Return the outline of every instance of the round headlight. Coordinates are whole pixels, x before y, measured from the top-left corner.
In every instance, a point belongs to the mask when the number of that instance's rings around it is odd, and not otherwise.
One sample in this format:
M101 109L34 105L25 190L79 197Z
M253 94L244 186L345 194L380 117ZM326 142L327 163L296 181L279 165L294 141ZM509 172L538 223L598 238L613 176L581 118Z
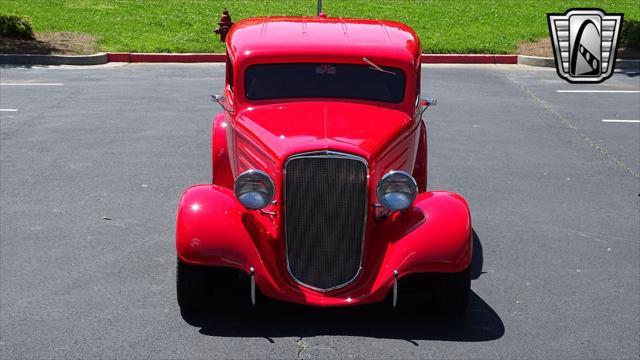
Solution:
M411 206L417 195L417 184L413 177L407 173L402 171L391 171L382 177L377 188L377 197L379 202L386 208L391 211L404 210Z
M274 184L270 177L265 173L259 170L248 170L241 174L236 180L234 186L234 193L238 200L248 209L261 209L267 206L273 200L274 194Z

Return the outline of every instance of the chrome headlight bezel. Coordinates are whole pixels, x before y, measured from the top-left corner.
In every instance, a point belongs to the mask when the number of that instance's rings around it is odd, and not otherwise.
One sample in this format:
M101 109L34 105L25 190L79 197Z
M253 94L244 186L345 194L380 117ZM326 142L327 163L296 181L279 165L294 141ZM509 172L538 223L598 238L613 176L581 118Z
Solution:
M269 175L263 171L259 170L251 169L244 172L237 177L234 183L234 195L245 208L252 210L258 210L267 207L273 200L275 193L275 186L273 181ZM247 195L252 194L251 197Z
M403 211L410 207L413 203L418 193L417 183L411 175L403 171L390 171L382 177L378 183L376 190L378 201L382 206L391 211ZM398 197L394 200L387 195L395 193Z

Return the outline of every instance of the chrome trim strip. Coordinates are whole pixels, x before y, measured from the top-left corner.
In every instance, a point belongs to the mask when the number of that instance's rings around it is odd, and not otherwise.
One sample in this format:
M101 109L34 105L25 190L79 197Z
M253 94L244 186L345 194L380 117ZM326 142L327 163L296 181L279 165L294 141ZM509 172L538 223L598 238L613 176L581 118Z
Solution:
M255 306L256 301L255 290L255 269L252 267L250 267L250 282L251 300L252 306Z
M282 213L284 225L285 254L287 270L292 279L298 284L319 292L328 292L342 288L354 282L362 272L363 268L363 263L368 210L369 200L369 182L370 178L368 162L363 158L359 156L351 154L326 150L293 154L285 162L283 167L282 184L282 189L283 207L286 207L286 170L288 165L291 161L308 158L335 158L353 160L362 162L365 166L367 180L365 185L366 187L366 194L362 240L360 262L358 270L352 279L342 284L329 288L324 289L315 287L307 284L301 281L294 276L290 268L288 246L287 242L286 209L282 209Z
M398 295L398 271L396 270L395 269L393 273L394 277L393 290L393 303L392 301L393 308L396 308Z

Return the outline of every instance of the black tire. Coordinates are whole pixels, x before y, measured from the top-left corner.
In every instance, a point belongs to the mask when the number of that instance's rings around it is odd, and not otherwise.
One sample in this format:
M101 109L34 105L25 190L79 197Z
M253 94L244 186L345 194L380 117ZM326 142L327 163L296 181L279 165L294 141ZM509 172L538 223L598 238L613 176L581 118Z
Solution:
M470 270L468 267L465 271L458 273L431 273L413 274L399 280L398 299L398 309L409 314L420 314L450 317L455 317L463 315L467 309L470 290Z
M222 268L202 266L196 266L184 263L178 259L176 273L177 302L181 310L188 312L199 311L219 311L220 306L237 308L250 306L250 296L249 279L247 275L240 271L229 268Z
M433 296L434 304L443 315L455 317L463 315L467 310L470 290L470 284L471 280L469 267L465 271L458 273L447 273L439 274L434 278L433 287Z
M209 290L206 283L206 269L202 267L194 266L185 263L177 259L176 280L178 306L183 310L188 311L195 311L203 309L207 299L210 297Z

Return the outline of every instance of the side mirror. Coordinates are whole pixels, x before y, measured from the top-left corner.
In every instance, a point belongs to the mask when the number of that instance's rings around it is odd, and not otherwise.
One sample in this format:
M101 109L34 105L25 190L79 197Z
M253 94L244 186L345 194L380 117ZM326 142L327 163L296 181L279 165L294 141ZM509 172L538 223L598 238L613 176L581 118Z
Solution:
M422 99L421 100L421 105L425 107L434 106L438 105L437 104L437 99L433 98L424 98Z
M223 110L229 113L233 113L233 111L227 108L225 104L225 97L222 95L216 94L212 94L211 97L212 101L217 103L221 106Z
M425 111L431 106L433 106L437 105L437 99L433 98L423 98L420 100L420 104L422 107L420 114L421 117Z

